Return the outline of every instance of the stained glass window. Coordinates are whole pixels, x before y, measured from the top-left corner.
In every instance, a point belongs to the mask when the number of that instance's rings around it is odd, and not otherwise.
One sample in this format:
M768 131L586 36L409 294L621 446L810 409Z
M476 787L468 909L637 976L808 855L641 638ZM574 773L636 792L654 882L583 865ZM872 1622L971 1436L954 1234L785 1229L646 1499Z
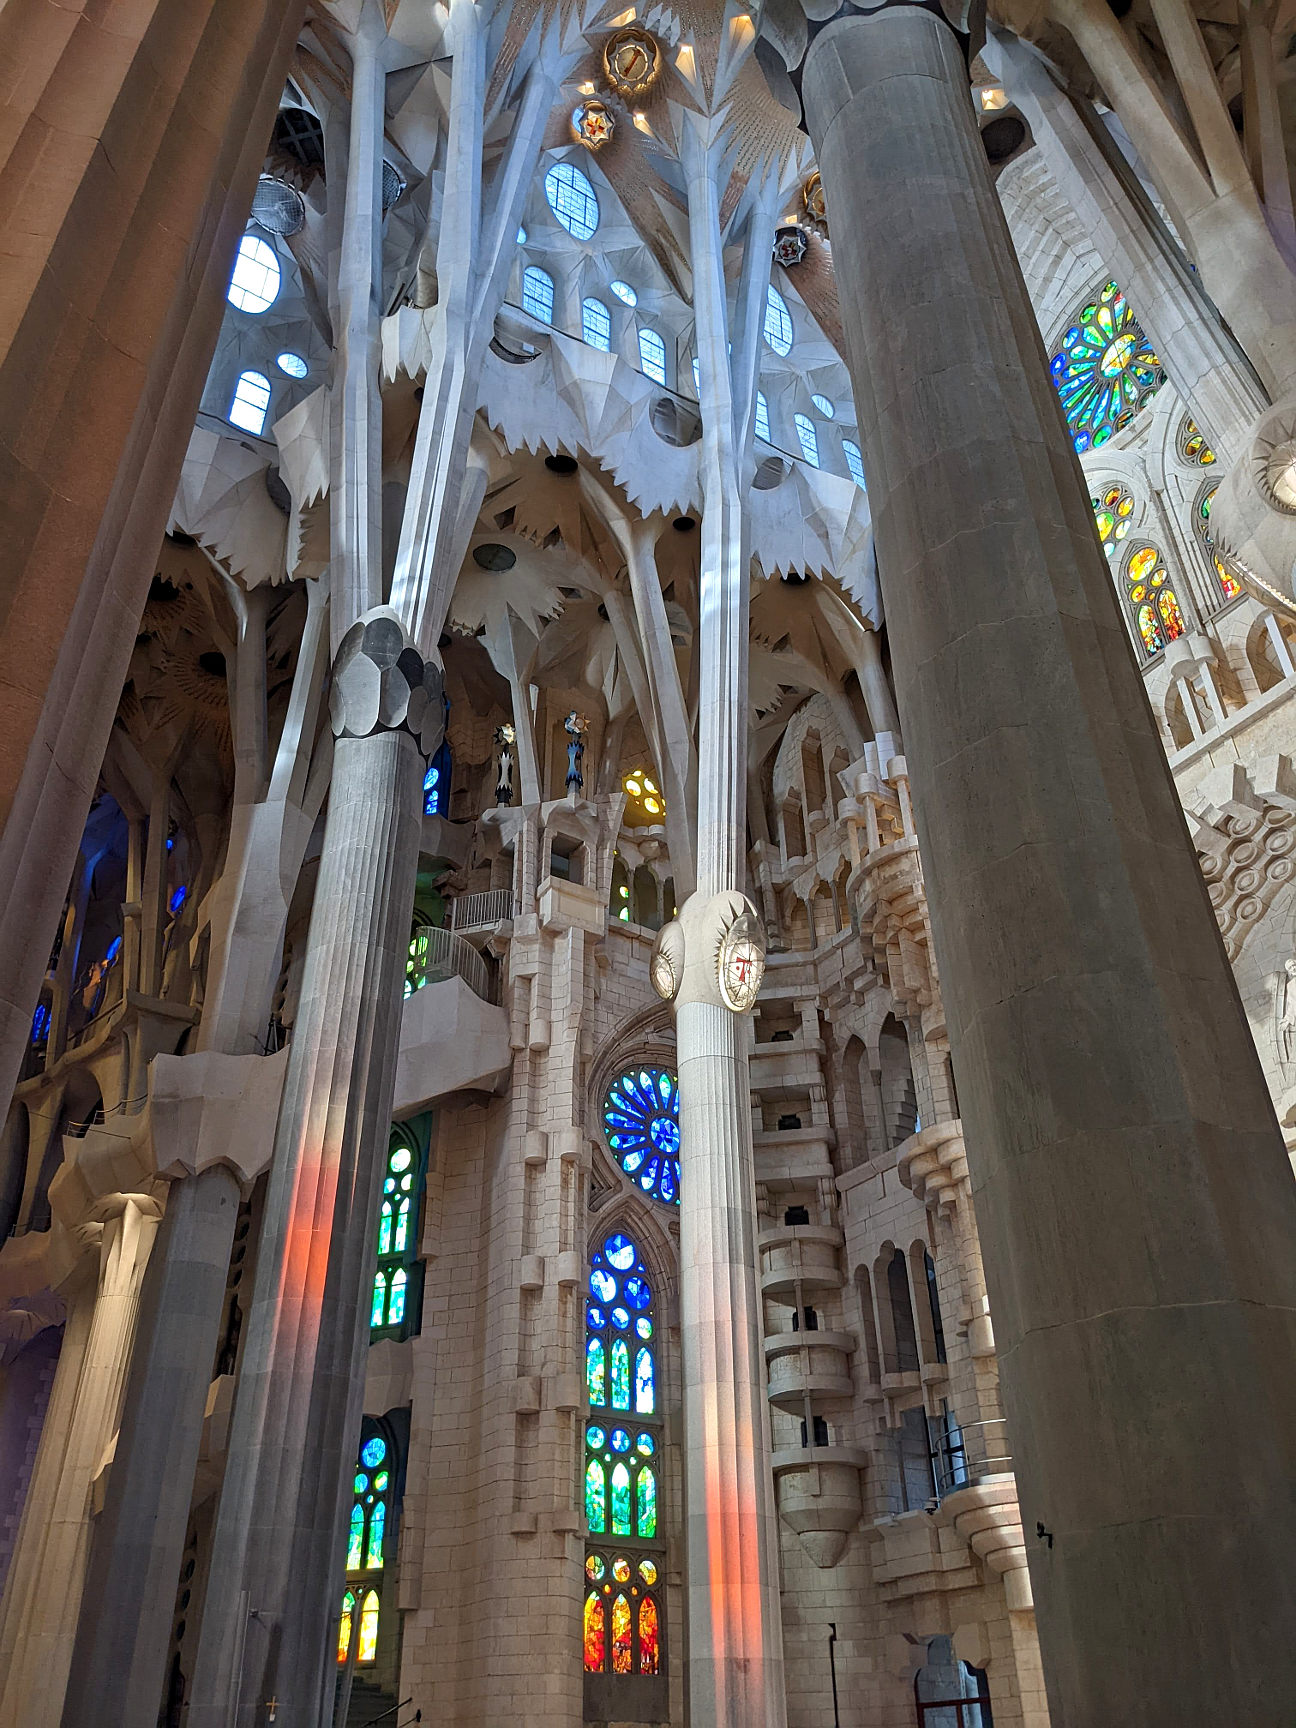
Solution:
M781 356L787 356L793 344L793 324L786 300L771 283L767 292L767 302L763 330L765 340L772 349Z
M1236 598L1242 591L1240 582L1232 575L1218 555L1210 529L1210 513L1217 486L1212 485L1199 496L1195 506L1193 519L1194 531L1213 570L1220 587L1224 601Z
M654 1674L660 1672L661 1606L656 1594L661 1568L660 1528L654 1293L648 1272L634 1240L620 1231L608 1237L592 1259L587 1302L587 1387L591 1412L586 1428L585 1514L591 1545L585 1559L584 1665L587 1672ZM614 1551L603 1546L610 1538L619 1545ZM612 1363L611 1377L605 1377L604 1362Z
M370 1307L370 1330L404 1337L417 1329L422 1263L417 1252L419 1213L431 1128L431 1115L424 1113L404 1123L393 1123L380 1203L377 1237L377 1260Z
M1065 333L1049 364L1078 454L1101 446L1130 423L1165 381L1165 372L1116 283L1109 280L1095 297L1086 303Z
M243 371L239 376L227 416L229 423L258 437L263 431L271 398L271 386L269 381L260 371Z
M586 298L582 304L582 336L586 343L603 351L610 351L611 319L607 305L595 298Z
M579 168L569 162L559 162L549 169L544 179L544 191L551 208L562 226L578 240L589 239L597 229L600 217L599 205L592 183Z
M1135 501L1128 489L1121 484L1113 484L1091 500L1100 541L1107 557L1112 558L1118 544L1128 534Z
M423 785L425 815L444 815L448 813L452 771L452 760L448 739L444 739L433 756L425 773Z
M1133 552L1127 561L1124 574L1127 598L1139 637L1148 657L1160 652L1171 641L1183 634L1186 627L1160 551L1148 544Z
M667 1204L678 1204L680 1180L680 1145L678 1084L674 1076L658 1068L641 1068L624 1072L611 1087L604 1102L603 1121L610 1150L626 1172L644 1192Z
M804 459L813 466L819 467L818 441L816 430L808 416L799 413L794 415L794 422Z
M337 1640L337 1661L344 1664L350 1653L353 1633L357 1634L356 1663L370 1663L376 1660L381 1578L388 1557L395 1465L390 1438L373 1422L366 1420L356 1464L347 1530L346 1569L350 1580L342 1601Z
M663 386L667 385L666 362L666 351L663 339L657 332L648 328L640 328L638 336L641 369L644 374Z
M865 480L861 452L857 444L850 440L842 438L842 450L852 479L861 487L865 487Z
M757 436L767 442L771 442L771 436L768 403L764 393L757 391L755 402L755 431Z
M1179 429L1178 438L1179 455L1187 462L1202 467L1214 465L1217 459L1215 454L1191 417L1185 417Z
M554 299L554 283L548 273L536 266L529 266L524 270L522 284L522 308L541 322L551 324L553 319Z

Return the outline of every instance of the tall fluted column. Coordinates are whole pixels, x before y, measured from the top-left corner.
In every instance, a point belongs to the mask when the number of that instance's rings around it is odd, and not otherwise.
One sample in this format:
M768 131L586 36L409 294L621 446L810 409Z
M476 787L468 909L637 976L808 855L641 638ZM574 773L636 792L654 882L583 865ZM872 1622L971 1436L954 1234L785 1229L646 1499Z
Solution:
M3 1728L56 1728L73 1647L91 1537L91 1488L115 1432L138 1312L140 1287L161 1208L146 1195L113 1195L97 1206L101 1227L97 1288L70 1410L62 1404L57 1386L53 1403L66 1410L66 1423L47 1423L41 1446L57 1461L57 1483L51 1496L39 1502L40 1525L26 1517L9 1579L0 1662L3 1667L0 1718Z
M739 913L745 876L748 625L750 542L740 482L750 452L755 350L768 284L770 230L759 201L750 214L732 361L719 213L718 157L691 133L685 148L703 432L703 508L699 612L700 673L697 888L681 912L688 959L676 1012L681 1108L681 1335L684 1375L688 1582L688 1697L693 1728L780 1728L786 1719L778 1581L778 1547L757 1271L747 1023L721 1000L716 988L717 908Z
M1296 1199L1279 1131L1095 537L1088 503L969 107L965 58L951 29L932 13L905 7L827 26L808 53L802 91L823 174L941 979L949 1020L1023 1514L1027 1537L1053 1721L1075 1728L1285 1723L1296 1691L1292 1569L1293 1511L1285 1469L1295 1426Z
M440 673L425 667L385 608L354 625L338 654L334 682L335 760L301 999L290 1054L220 1504L189 1716L190 1728L254 1728L262 1699L279 1699L279 1728L316 1728L331 1670L326 1655L344 1532L343 1493L361 1413L368 1314L359 1297L374 1264L380 1167L390 1121L410 910L420 834L424 761L441 736Z

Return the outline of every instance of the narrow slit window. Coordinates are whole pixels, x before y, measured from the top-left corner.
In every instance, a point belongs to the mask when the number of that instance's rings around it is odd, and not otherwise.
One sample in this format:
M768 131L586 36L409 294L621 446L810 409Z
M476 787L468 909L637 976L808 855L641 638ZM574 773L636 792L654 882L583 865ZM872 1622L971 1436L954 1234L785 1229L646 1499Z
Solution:
M763 393L758 391L755 400L755 434L766 442L772 442L771 435L768 404L767 399Z

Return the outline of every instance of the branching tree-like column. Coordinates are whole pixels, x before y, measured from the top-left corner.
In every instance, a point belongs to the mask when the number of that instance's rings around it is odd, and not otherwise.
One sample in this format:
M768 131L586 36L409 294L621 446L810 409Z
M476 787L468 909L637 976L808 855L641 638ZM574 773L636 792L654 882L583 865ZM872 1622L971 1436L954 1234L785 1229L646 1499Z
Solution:
M724 124L690 115L681 153L686 172L702 418L702 485L697 890L662 934L655 955L654 982L663 994L675 993L681 1111L681 1329L684 1376L689 1708L693 1728L783 1728L786 1710L778 1579L778 1543L757 1265L747 1026L741 1010L750 1009L764 957L756 952L759 921L744 898L748 629L750 542L742 495L751 460L756 364L768 284L772 220L760 196L751 200L732 352L720 220ZM738 992L723 990L719 971L732 964L740 974Z
M903 7L828 25L810 46L801 88L823 175L903 723L925 856L934 935L953 1044L1054 1725L1058 1728L1216 1728L1225 1721L1280 1728L1296 1697L1290 1471L1296 1411L1296 1193L1261 1071L1097 544L1088 502L970 110L965 58L955 33L935 13Z

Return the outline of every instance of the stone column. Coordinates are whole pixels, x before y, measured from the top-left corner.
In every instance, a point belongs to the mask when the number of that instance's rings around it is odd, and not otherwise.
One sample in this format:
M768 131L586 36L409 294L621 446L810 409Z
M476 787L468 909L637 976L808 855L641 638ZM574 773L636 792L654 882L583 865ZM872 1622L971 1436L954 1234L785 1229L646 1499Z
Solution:
M424 762L440 742L443 708L439 671L425 666L390 610L381 609L353 625L338 655L333 684L334 769L300 1005L294 1029L219 1510L188 1720L190 1728L259 1728L263 1700L279 1699L278 1728L317 1728L333 1670L326 1655L342 1570L343 1500L361 1414L368 1312L360 1296L374 1269L381 1162L388 1140L410 911L420 834Z
M71 1659L91 1537L91 1490L115 1433L138 1311L140 1287L160 1212L156 1202L142 1194L112 1195L94 1208L100 1223L98 1278L82 1355L74 1347L80 1328L70 1317L68 1342L74 1345L68 1369L76 1369L75 1394L67 1401L58 1377L36 1466L42 1492L31 1495L9 1580L0 1661L3 1665L0 1718L3 1728L56 1728Z
M1054 183L1081 219L1096 251L1121 285L1170 377L1225 467L1231 465L1247 448L1249 428L1267 405L1267 394L1160 222L1113 141L1090 126L1069 95L1057 86L1032 48L1009 34L995 31L985 43L983 58L1025 116Z
M934 937L949 1019L1054 1720L1073 1728L1285 1723L1295 1694L1291 1501L1284 1473L1293 1431L1296 1196L1270 1103L1095 537L1087 499L970 111L965 60L955 35L935 14L905 7L826 27L808 52L802 90L825 184L903 722L927 867Z
M690 131L685 148L703 432L703 509L699 609L700 694L698 770L697 890L681 911L688 961L676 1008L681 1110L681 1295L688 1578L688 1695L692 1728L782 1728L786 1715L778 1577L778 1547L757 1265L747 1022L723 1002L716 987L717 937L745 905L739 890L745 878L748 625L750 541L739 477L750 452L755 355L769 276L769 228L759 204L750 215L731 370L728 310L719 223L720 158Z

